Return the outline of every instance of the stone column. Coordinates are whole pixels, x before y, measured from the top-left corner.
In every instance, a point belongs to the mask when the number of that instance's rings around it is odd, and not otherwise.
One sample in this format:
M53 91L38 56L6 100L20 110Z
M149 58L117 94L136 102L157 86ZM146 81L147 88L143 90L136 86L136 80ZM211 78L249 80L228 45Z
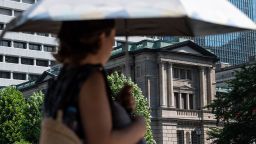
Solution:
M201 108L205 106L206 106L207 101L206 96L206 86L205 88L206 85L205 80L206 82L205 73L205 68L204 67L200 67L200 103L201 105L200 106Z
M179 93L179 108L181 109L185 108L182 106L182 93Z
M168 107L170 107L174 108L174 99L173 84L173 76L172 63L170 63L168 64L167 77L167 82L168 88L167 86L168 90Z
M211 70L211 77L212 87L211 85L212 91L210 92L212 92L211 96L211 100L214 100L216 95L216 82L215 71L215 67L212 67Z
M207 104L209 104L211 102L212 98L212 79L211 72L211 68L208 68L207 75Z
M151 106L151 82L149 77L147 77L147 95L149 106L150 108Z
M160 93L160 106L162 107L166 107L167 105L167 96L166 81L166 77L165 64L161 62L159 64L159 77Z
M189 100L190 102L189 93L186 94L187 103L186 103L188 111L190 108L190 104Z

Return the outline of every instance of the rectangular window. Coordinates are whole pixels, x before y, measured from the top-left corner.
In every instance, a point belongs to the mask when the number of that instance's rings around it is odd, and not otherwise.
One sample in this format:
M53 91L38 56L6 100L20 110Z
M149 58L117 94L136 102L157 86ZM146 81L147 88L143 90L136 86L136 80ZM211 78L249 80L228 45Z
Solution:
M35 0L22 0L23 3L34 4L35 2Z
M3 55L0 55L0 62L3 62Z
M22 42L20 42L14 41L13 43L13 47L16 48L26 49L26 43Z
M26 80L26 74L22 73L13 73L13 79L20 80Z
M11 9L1 8L0 9L0 14L11 16L12 16L12 10Z
M0 30L3 30L5 26L5 24L4 23L0 23Z
M36 60L36 64L37 66L41 66L48 67L48 60Z
M19 62L19 58L18 57L10 56L5 56L5 62L10 63L14 63L18 64Z
M181 109L187 109L187 102L186 93L182 93L181 96Z
M16 10L14 10L14 16L16 17L22 14L22 11Z
M0 71L0 78L10 79L11 77L11 73L10 72Z
M182 79L186 79L186 71L184 69L180 69L180 78Z
M21 64L30 65L34 65L34 59L28 58L21 58Z
M192 80L192 74L191 70L187 70L187 79Z
M192 144L201 144L201 140L200 133L195 131L192 131L191 134ZM200 131L199 129L198 131Z
M179 76L179 69L175 68L173 70L173 74L174 78L177 78L178 80Z
M56 51L56 47L52 46L44 45L44 51L49 52L55 52Z
M39 79L40 75L36 74L29 74L28 77L28 79L32 81L37 81L35 80Z
M184 130L177 130L177 144L184 144Z
M32 32L21 32L26 34L30 34L34 35L34 33Z
M1 41L0 42L0 46L12 47L11 46L11 41L9 40L3 40Z
M194 104L193 101L194 103L194 98L193 94L189 94L189 107L190 109L194 109Z
M175 108L178 108L176 109L180 108L179 97L179 93L175 92L174 91L175 104Z
M31 44L30 42L29 47L30 50L35 50L40 51L41 50L41 46L38 44Z
M48 37L50 35L46 33L38 33L36 34L40 36L44 36Z
M56 61L50 61L50 66L53 66L57 64Z

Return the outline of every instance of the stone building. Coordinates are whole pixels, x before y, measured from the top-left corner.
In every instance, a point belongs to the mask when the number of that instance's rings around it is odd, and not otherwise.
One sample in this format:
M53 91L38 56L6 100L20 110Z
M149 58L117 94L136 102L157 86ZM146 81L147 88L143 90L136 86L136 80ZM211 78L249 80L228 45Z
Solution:
M242 67L247 67L251 66L256 65L256 56L251 56L246 63L244 63L236 65L231 66L231 65L221 63L216 65L216 88L217 92L227 92L231 89L227 83L229 81L235 79L235 75L237 71L240 71Z
M129 43L129 59L125 56L123 44L114 48L111 59L106 66L107 71L110 73L114 71L125 73L126 60L129 60L130 73L125 75L130 75L133 81L135 81L142 90L149 103L151 109L153 134L157 144L197 144L208 143L206 131L211 127L215 127L216 121L210 111L203 107L210 103L215 95L215 63L218 59L215 55L201 47L190 41L171 43L163 41L156 41L145 40L135 43ZM28 95L36 89L45 89L46 82L51 77L57 76L58 71L55 67L55 70L49 70L45 72L39 80L33 83L29 82L17 86L27 95Z
M142 41L130 45L129 61L131 74L132 79L137 83L149 101L152 112L152 126L155 140L159 144L196 144L203 143L203 138L205 143L210 143L205 139L207 138L206 133L209 127L215 127L215 121L213 115L206 109L201 109L212 101L215 94L215 62L218 60L216 56L203 48L190 41L168 44L161 41L154 42L152 41ZM112 56L112 57L106 67L110 71L117 71L125 73L125 62L127 58L124 53L120 52ZM122 48L122 46L115 48L115 52Z

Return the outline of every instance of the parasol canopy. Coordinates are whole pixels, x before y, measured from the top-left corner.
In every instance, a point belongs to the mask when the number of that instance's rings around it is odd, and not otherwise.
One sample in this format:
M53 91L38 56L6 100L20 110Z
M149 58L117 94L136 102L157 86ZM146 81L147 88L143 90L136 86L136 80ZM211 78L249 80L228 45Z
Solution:
M19 16L13 19L7 26L2 35L7 31L28 32L58 33L62 21L98 20L107 19L114 19L116 22L117 36L152 35L165 35L188 36L193 36L215 34L239 31L244 30L255 30L256 28L255 23L233 5L226 0L161 0L157 1L153 0L41 0Z

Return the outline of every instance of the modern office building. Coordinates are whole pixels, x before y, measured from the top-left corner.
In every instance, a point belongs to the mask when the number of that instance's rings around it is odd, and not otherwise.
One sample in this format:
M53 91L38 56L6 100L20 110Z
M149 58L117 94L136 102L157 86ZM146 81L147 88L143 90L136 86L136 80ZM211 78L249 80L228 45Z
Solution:
M194 42L203 47L209 50L219 57L220 58L220 62L228 63L232 65L240 64L246 62L250 56L256 55L256 32L254 31L248 31L244 32L240 32L225 34L208 36L191 38L187 37L188 39L192 39ZM256 21L256 0L229 0L229 1L242 11L249 17L253 20ZM177 37L164 37L164 40L174 39Z
M129 67L131 67L131 73L130 75L133 81L137 83L142 90L143 94L148 100L151 109L152 121L151 125L152 127L154 138L158 144L208 144L212 141L207 140L207 131L212 127L216 127L216 120L209 110L201 108L208 104L214 99L215 93L215 62L218 60L216 56L203 48L190 41L186 41L177 43L169 43L162 41L143 40L139 42L129 44ZM59 67L55 66L51 70L45 71L37 81L32 81L21 84L16 87L24 93L25 97L31 95L34 91L47 89L47 82L48 80L57 76L59 71ZM110 60L105 67L108 73L115 71L125 74L126 58L123 45L120 45L115 47Z
M54 58L53 58L51 53L56 51L57 42L55 38L49 34L35 33L7 33L2 41L0 41L0 86L5 86L18 84L26 81L31 80L37 79L42 72L50 68L50 66L55 64ZM5 25L12 19L18 15L29 7L37 1L35 0L0 0L0 33L4 29Z

